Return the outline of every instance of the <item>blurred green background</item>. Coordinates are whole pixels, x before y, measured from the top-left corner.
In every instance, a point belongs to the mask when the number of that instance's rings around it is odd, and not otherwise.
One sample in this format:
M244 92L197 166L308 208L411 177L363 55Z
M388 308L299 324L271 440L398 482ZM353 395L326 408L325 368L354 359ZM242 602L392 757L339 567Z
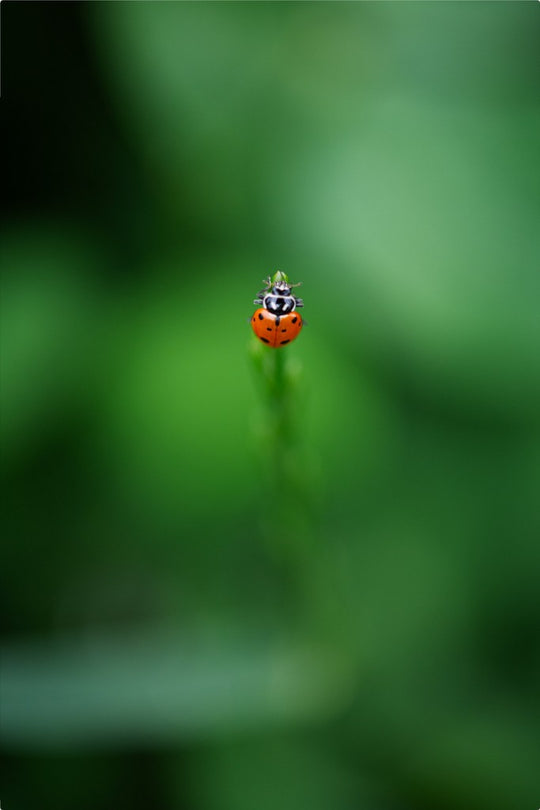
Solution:
M2 4L3 86L1 413L3 524L1 591L4 624L2 661L3 805L7 810L177 808L181 810L433 810L535 808L539 806L540 332L540 104L538 3L134 3ZM308 326L286 356L303 371L295 396L294 472L275 487L265 426L272 414L250 360L252 300L264 276L278 268L301 281Z

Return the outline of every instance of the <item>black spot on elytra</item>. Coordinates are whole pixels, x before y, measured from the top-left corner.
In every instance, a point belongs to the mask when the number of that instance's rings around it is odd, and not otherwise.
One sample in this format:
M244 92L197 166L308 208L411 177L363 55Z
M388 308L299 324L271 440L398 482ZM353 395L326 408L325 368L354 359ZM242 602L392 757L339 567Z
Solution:
M271 342L267 339L263 337L260 337L260 340L266 343L267 343Z
M263 320L264 316L263 317L262 313L259 313L258 318L261 320Z
M287 343L291 341L288 339L284 340L283 339L280 343L280 345L288 344Z
M272 331L272 328L271 327L267 327L267 331Z
M280 324L280 318L278 315L275 320L275 324L277 328Z
M294 318L293 316L292 323L296 323L298 319L297 319L296 315Z
M281 330L282 332L283 333L287 332L287 329L283 329Z

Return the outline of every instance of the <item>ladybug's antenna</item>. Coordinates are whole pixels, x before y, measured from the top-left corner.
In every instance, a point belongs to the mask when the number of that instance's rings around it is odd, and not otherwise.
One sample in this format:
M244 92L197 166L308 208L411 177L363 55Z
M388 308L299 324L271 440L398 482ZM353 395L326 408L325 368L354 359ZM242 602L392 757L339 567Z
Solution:
M297 287L302 285L303 282L299 282L292 284L293 283L289 283L288 286L291 288Z

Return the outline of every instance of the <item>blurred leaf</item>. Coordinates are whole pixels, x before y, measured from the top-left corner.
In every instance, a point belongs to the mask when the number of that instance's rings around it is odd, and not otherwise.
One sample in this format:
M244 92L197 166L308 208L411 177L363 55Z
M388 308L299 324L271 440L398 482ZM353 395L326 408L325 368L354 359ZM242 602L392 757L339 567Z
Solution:
M40 746L121 746L175 739L206 738L239 730L297 724L334 715L350 698L353 675L337 652L303 643L300 647L286 640L269 644L250 637L228 643L219 637L191 640L163 631L145 633L95 636L82 642L68 639L48 644L22 644L5 647L2 654L3 728L4 744L17 748Z
M280 207L284 223L293 223L302 240L312 239L327 261L338 262L340 297L332 291L330 301L340 313L339 326L351 341L357 340L358 329L397 365L402 363L421 384L445 397L450 390L454 404L478 401L485 409L527 418L540 414L540 328L536 304L539 292L540 243L538 236L539 201L532 188L540 184L540 166L536 148L540 119L536 111L526 108L505 112L445 107L430 100L429 106L414 97L394 96L373 99L362 130L344 134L324 148L307 150L294 171L294 191ZM319 268L317 275L321 282L327 272Z

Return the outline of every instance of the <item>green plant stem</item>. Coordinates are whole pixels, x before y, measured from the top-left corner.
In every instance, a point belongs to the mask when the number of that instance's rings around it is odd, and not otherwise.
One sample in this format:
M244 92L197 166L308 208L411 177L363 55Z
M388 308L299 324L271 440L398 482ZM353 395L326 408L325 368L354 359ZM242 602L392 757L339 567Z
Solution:
M300 384L300 365L291 347L275 348L268 347L253 338L252 357L256 375L257 386L261 393L262 413L257 427L259 467L264 477L264 506L261 512L262 527L269 544L281 557L296 558L297 566L301 561L309 538L311 517L307 480L309 471L303 460L303 443L300 398L302 388ZM271 281L288 280L284 274L276 273Z

